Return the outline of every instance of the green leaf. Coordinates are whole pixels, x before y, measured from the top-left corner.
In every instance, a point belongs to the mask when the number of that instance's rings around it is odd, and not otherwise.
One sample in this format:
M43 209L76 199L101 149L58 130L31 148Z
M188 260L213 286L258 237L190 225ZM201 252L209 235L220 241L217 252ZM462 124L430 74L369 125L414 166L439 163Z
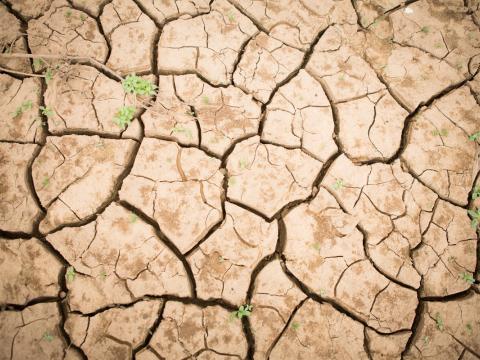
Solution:
M74 267L70 266L67 268L66 275L67 282L71 282L75 279L76 273Z
M122 85L125 92L138 95L155 95L157 86L149 81L142 78L134 74L130 74L122 81Z
M48 342L54 341L53 340L54 338L55 337L48 332L45 332L42 337L42 339Z
M469 140L472 141L476 141L480 136L480 131L478 132L477 132L469 136Z
M44 73L46 83L48 86L49 82L53 79L53 72L51 68L47 68Z
M435 319L437 329L443 332L445 327L444 326L444 322L439 313L437 313Z
M459 277L465 281L470 284L474 284L475 282L475 280L472 274L464 272L460 274L459 273Z
M113 121L123 130L130 124L133 118L135 111L136 110L134 106L122 106L124 107L120 108L115 116Z
M335 183L333 184L333 188L336 190L338 190L342 188L343 188L344 184L343 179L337 179Z
M291 326L293 330L297 331L300 327L301 326L300 323L296 322L292 322Z
M54 113L54 111L49 107L45 107L41 106L38 108L40 108L42 115L47 116L45 117L49 118L53 117Z
M474 187L472 194L472 199L474 200L478 198L480 198L480 187L476 186L477 187Z
M33 104L31 100L24 100L15 110L12 114L11 114L13 118L17 117L21 115L26 111L31 109Z

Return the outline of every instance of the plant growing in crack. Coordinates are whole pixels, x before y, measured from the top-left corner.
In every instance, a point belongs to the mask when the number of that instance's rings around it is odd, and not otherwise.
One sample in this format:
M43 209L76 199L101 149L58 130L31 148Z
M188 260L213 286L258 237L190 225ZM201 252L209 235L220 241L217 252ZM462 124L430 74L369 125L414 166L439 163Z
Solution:
M143 96L145 95L152 96L156 94L157 86L149 81L138 76L134 74L126 75L126 78L122 82L122 86L125 92L128 93Z
M138 220L138 216L134 213L130 213L130 217L129 221L130 223L134 223Z
M75 270L73 266L70 266L67 268L66 275L67 282L73 282L76 276L76 274Z
M241 305L238 309L238 310L232 312L231 314L231 318L237 318L241 320L243 317L247 317L250 316L253 310L253 306L250 304L244 304L246 305Z
M39 108L41 112L41 114L47 117L48 118L50 118L54 116L54 111L49 107L40 106Z
M471 225L473 229L476 229L478 227L480 219L480 209L478 208L475 210L467 210L468 213L471 218Z
M480 186L475 186L472 193L472 200L477 200L475 199L480 198Z
M48 342L52 342L54 338L54 336L48 332L45 332L42 337L42 339Z
M438 313L436 313L435 317L435 321L437 329L443 332L445 328L443 319L442 319L440 314Z
M430 30L428 26L425 26L421 28L421 32L425 34L427 34L431 31Z
M480 131L476 132L473 134L469 136L469 140L472 141L476 141L479 137L480 139Z
M464 272L460 274L459 273L459 278L460 278L466 282L470 284L474 284L475 282L475 280L472 274Z
M123 130L130 124L133 119L134 114L136 110L137 109L133 106L122 106L118 111L114 118L114 122Z
M32 101L30 100L25 100L16 108L14 112L11 113L13 119L14 118L15 118L22 115L25 112L31 109L32 107Z
M182 133L186 134L186 136L190 139L194 138L193 137L191 130L186 128L183 126L179 124L177 124L172 128L171 132L174 133Z

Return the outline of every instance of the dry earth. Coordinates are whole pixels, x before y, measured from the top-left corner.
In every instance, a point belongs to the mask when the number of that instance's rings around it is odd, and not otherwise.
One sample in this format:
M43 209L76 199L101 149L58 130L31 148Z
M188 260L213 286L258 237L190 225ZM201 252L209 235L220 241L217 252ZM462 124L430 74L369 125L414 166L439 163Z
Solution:
M480 359L480 277L478 231L466 211L480 208L480 4L479 0L130 0L2 0L0 4L0 115L0 360L157 359L471 360ZM131 125L123 130L112 120L120 107L136 105L136 100L125 94L119 76L136 73L159 86L147 107L138 106ZM238 319L230 315L244 303L254 306L251 315ZM58 58L80 56L66 67ZM27 56L50 57L47 64Z

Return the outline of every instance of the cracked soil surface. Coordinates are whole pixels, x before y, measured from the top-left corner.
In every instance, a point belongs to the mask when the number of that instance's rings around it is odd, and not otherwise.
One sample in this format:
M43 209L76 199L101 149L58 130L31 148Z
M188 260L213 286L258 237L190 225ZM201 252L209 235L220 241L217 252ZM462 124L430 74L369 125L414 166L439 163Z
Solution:
M1 0L0 5L0 182L0 360L254 359L317 360L480 360L480 253L478 224L473 221L480 204L480 0ZM121 79L134 73L158 86L153 96L126 94ZM132 107L133 121L124 129L113 120L121 107ZM240 319L233 313L246 303L254 306L251 314Z

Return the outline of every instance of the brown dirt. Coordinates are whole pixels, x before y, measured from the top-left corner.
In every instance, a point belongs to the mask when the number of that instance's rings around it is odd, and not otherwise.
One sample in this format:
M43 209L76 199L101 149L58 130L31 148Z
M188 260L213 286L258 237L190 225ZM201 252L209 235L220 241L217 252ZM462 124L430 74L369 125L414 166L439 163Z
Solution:
M480 128L480 3L476 0L324 0L255 0L4 0L0 5L0 108L4 123L0 130L0 360L165 359L478 360L480 356L480 270L478 232L466 210L480 209L480 139L469 140ZM127 95L116 75L137 74L159 86L154 97ZM8 53L50 56L81 56L99 62L73 61L69 66L56 59L40 64ZM123 130L112 120L122 106L137 106L132 123ZM240 320L231 314L245 303L254 306L252 314ZM51 79L40 76L49 65L55 70Z

